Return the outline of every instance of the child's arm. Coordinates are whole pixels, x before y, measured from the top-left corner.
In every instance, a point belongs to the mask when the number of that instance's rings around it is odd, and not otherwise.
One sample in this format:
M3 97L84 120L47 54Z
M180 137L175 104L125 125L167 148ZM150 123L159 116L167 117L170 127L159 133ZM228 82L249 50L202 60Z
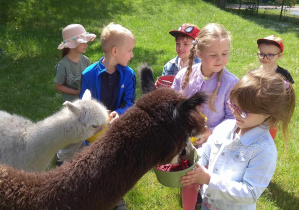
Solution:
M123 86L124 90L123 89L120 103L119 108L115 110L118 114L119 115L123 114L127 109L133 105L135 101L136 83L136 79L135 74L132 69L132 74L128 77L125 83L120 85Z
M68 88L68 87L61 84L59 84L55 83L55 87L57 91L59 91L63 93L74 95L79 95L80 93L80 88L76 90L71 88Z
M172 85L171 88L177 91L181 91L181 81L180 74L177 74L175 77Z
M88 87L88 83L84 75L82 73L81 82L81 86L79 98L81 99L86 89L90 89Z

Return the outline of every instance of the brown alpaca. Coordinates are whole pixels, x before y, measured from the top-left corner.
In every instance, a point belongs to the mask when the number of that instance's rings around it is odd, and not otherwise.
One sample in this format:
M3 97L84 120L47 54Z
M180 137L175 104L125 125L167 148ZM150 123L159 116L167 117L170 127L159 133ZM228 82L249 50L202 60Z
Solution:
M204 129L205 122L196 107L204 102L205 96L199 93L188 99L171 89L157 89L141 97L126 113L113 123L111 127L101 139L75 156L72 161L52 171L40 173L30 173L14 169L0 164L0 209L98 209L108 210L112 208L134 185L145 173L158 164L167 163L185 147L188 136L201 133Z

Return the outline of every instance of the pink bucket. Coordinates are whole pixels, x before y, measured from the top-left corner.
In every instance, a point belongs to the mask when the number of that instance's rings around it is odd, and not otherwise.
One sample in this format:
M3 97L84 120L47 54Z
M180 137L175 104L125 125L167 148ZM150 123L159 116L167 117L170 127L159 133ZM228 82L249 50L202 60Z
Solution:
M155 82L156 87L163 87L170 88L172 84L175 77L174 75L165 75L167 76L162 76L158 77L156 83Z

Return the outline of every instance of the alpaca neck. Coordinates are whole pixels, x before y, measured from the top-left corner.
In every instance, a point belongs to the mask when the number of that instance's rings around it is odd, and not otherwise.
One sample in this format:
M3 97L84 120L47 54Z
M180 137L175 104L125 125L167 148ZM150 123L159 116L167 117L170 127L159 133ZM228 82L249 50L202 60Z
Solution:
M34 162L30 168L34 171L41 171L47 169L43 167L50 165L49 164L51 159L56 154L58 150L70 144L77 143L74 140L74 134L78 134L75 122L75 118L71 116L70 117L66 117L59 112L58 113L41 121L37 123L30 129L30 133L27 137L28 142L27 145L27 151L32 151L31 154L34 154L29 158L35 159L39 158L39 166L35 162L37 161L27 161L31 163ZM78 135L76 138L80 138ZM76 129L76 131L73 130Z

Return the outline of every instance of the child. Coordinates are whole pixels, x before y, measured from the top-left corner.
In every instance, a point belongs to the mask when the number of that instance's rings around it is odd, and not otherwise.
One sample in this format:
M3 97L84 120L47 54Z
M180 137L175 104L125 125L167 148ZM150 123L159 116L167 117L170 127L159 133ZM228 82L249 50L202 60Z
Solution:
M214 127L226 119L233 119L234 117L230 109L226 105L225 103L228 99L231 88L237 83L238 79L225 68L229 58L230 42L230 37L223 27L214 23L212 23L205 26L200 32L195 40L195 43L191 50L188 68L182 69L176 76L172 88L183 93L185 96L189 97L195 94L196 92L201 91L205 92L210 95L208 105L203 105L201 108L202 113L207 117L207 124L208 128L201 138L201 139L196 142L200 147L202 143L206 141ZM189 209L194 208L196 200L197 186L194 185L194 188L189 187L189 189L183 187L183 209ZM193 65L193 60L196 53L201 60L200 64Z
M261 64L260 68L267 71L274 72L278 73L285 77L286 80L292 84L294 83L294 81L289 71L277 65L277 61L283 56L283 52L284 48L282 39L280 37L276 37L273 35L260 39L257 40L258 47L259 51L257 55Z
M78 24L70 24L62 30L63 41L58 47L59 50L62 50L62 59L56 67L57 68L57 72L54 80L56 89L62 93L63 102L68 101L73 101L79 98L80 90L81 75L84 69L90 65L90 61L88 57L84 56L83 53L85 53L87 46L87 42L95 40L96 35L88 33L82 25ZM69 161L73 155L82 147L81 143L69 145L58 151L57 155L58 159L58 165L61 165L65 161Z
M261 65L259 68L260 70L265 71L275 72L281 74L286 80L292 84L294 83L294 81L289 71L277 65L277 61L282 57L284 48L282 39L280 37L276 37L273 35L260 39L257 40L258 47L259 51L258 56ZM277 130L277 126L271 122L270 121L271 126L270 131L271 137L272 135L273 140L275 139Z
M200 31L200 29L195 25L186 23L181 26L177 30L169 31L169 34L175 37L176 47L177 56L165 64L165 65L163 69L162 76L171 75L176 75L179 70L188 66L188 59L190 54L190 50L193 45L192 43L193 41L197 36ZM201 62L199 58L196 55L193 61L194 64L199 63Z
M111 23L103 29L101 36L101 42L104 55L97 63L93 64L83 71L82 78L80 98L81 98L86 89L90 89L92 97L103 103L107 108L107 109L112 111L110 115L113 118L112 121L117 119L122 114L131 106L134 104L135 98L136 80L134 71L129 67L127 66L129 62L133 57L133 51L136 41L134 35L129 30L118 24ZM116 209L126 209L126 205L123 199L117 204Z
M280 75L267 72L255 71L251 71L240 80L232 89L230 95L230 99L227 103L237 120L227 120L216 127L205 146L202 158L199 161L196 168L182 177L181 182L184 186L194 183L204 184L202 194L204 198L203 201L202 209L256 209L256 201L260 196L269 184L276 167L277 153L275 143L272 139L269 130L268 121L281 122L284 139L287 140L289 122L294 111L295 103L295 95L294 90L291 84L283 79ZM207 170L204 166L209 166Z
M82 78L80 99L87 88L91 91L92 97L103 103L111 111L111 117L115 120L131 106L133 105L135 98L136 80L134 71L129 67L127 65L134 56L133 53L133 49L136 43L134 35L127 29L118 24L111 23L103 29L101 36L101 40L104 56L96 63L88 67L82 74Z
M65 27L62 31L63 41L58 47L59 50L62 50L62 59L58 65L56 66L57 72L54 80L55 84L55 88L62 93L63 102L68 101L72 101L79 98L80 90L81 75L84 69L90 65L90 59L82 54L86 52L86 50L88 41L93 41L97 35L86 32L86 31L82 25L78 24L72 24Z

